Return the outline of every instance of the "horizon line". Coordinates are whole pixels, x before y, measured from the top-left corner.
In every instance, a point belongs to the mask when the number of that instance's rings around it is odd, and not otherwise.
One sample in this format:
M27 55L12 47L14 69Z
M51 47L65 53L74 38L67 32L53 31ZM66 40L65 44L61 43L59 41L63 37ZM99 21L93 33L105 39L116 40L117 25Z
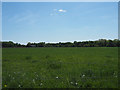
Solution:
M69 42L73 43L74 41L79 42L89 41L93 41L102 40L100 39L95 39L93 40L78 40L68 41L64 41L52 42L41 41L37 42L28 41L27 43L16 42L12 40L0 40L0 42L7 42L12 41L10 42L17 43L22 45L26 45L30 42L31 43L38 43L42 42L49 43L60 43L58 42L64 43ZM102 38L104 40L113 40L118 39L119 41L119 38L112 39L108 39Z

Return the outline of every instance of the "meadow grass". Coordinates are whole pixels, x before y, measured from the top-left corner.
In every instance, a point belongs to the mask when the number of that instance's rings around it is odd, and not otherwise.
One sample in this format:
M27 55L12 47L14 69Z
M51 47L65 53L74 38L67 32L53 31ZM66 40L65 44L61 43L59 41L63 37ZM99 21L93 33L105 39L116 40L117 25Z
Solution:
M50 48L45 47L47 48L3 48L2 65L2 84L3 88L117 88L118 86L118 48L116 47L79 47L70 48L72 47L62 48L63 47L56 48L48 47Z

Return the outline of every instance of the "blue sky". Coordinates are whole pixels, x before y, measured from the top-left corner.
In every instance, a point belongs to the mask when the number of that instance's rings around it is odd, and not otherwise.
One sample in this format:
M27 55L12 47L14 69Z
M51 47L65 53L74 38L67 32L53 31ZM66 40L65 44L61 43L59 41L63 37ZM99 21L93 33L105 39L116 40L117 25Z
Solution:
M81 41L88 40L109 39L114 39L118 38L118 3L116 2L103 2L99 3L91 2L84 2L86 3L80 2L41 2L37 3L31 2L3 2L2 7L2 40L7 41L12 41L20 43L25 44L28 42L66 42Z

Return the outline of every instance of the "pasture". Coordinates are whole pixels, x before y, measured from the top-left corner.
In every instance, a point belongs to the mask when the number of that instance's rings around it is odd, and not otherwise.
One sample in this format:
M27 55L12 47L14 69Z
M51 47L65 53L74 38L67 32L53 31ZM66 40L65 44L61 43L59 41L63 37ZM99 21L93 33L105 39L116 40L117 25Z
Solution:
M118 48L116 47L67 47L61 48L63 47L56 48L48 47L50 48L45 47L47 48L3 48L2 51L2 87L5 88L117 88L118 86Z

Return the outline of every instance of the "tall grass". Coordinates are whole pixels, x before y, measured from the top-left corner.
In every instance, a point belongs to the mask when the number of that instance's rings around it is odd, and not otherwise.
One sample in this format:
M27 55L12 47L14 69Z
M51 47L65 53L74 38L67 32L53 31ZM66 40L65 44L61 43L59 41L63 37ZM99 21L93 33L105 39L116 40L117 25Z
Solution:
M2 72L3 77L2 78L3 88L54 88L117 88L118 86L118 48L116 47L90 47L84 48L86 47L78 48L71 48L67 47L69 48L3 48L3 64L2 62L3 68L3 74Z

